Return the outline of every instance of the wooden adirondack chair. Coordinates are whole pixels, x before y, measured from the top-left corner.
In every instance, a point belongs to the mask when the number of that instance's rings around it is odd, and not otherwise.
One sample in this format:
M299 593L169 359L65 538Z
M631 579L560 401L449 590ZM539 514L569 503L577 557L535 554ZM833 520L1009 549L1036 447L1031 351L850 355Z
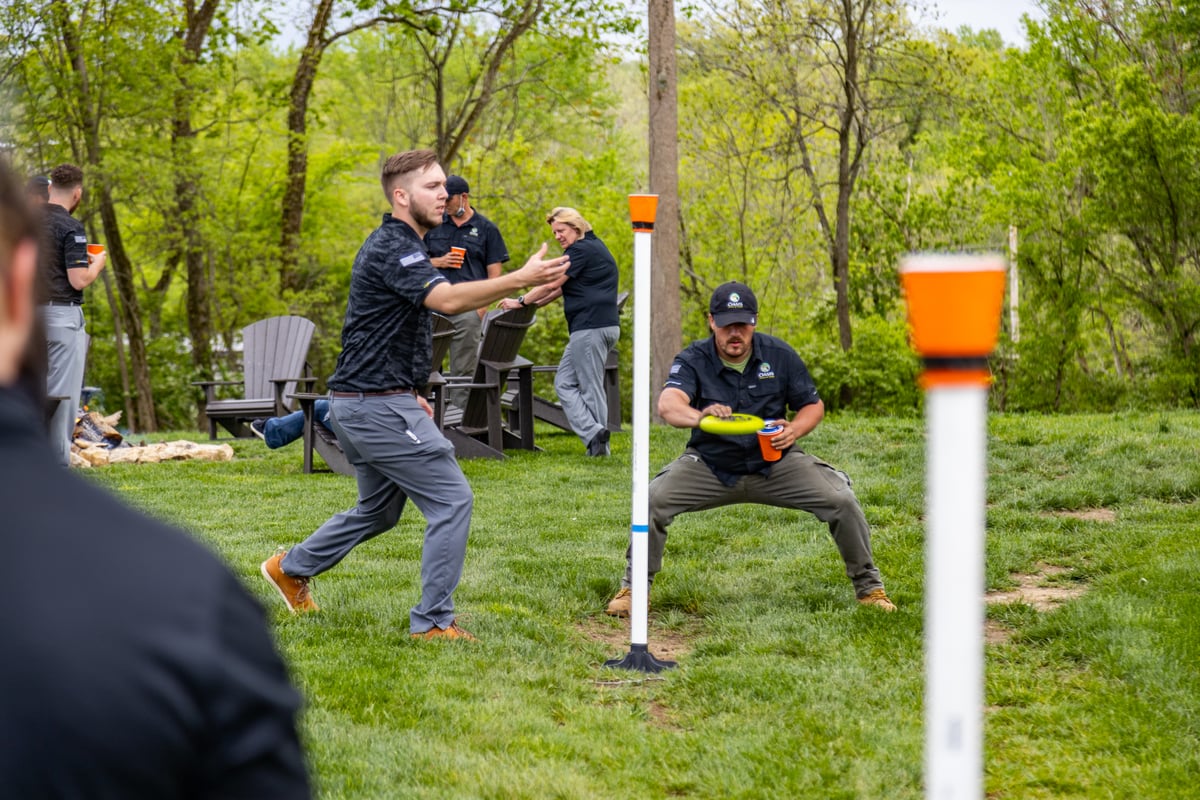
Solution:
M535 320L535 308L522 307L505 311L491 311L486 318L475 375L468 384L455 377L445 378L448 383L468 390L465 406L461 409L448 405L434 414L441 414L443 432L454 445L459 458L485 457L503 459L506 448L535 450L533 431L532 388L532 362L519 356L518 352L528 330ZM512 375L518 383L517 401L523 408L524 414L518 418L528 423L516 428L505 424L501 397Z
M300 393L295 396L305 414L304 435L304 473L313 473L313 449L317 451L332 471L352 477L356 472L347 459L335 434L315 419L315 400L328 396L323 394ZM434 313L432 323L432 361L433 367L425 393L436 410L442 403L441 392L445 382L438 370L448 351L454 331L453 323L444 316Z
M279 316L258 321L243 329L243 378L239 381L203 381L192 383L205 389L204 412L207 417L210 439L217 439L217 424L223 426L235 437L251 436L246 423L255 418L277 416L288 413L291 409L288 398L296 393L298 384L309 391L315 384L315 377L308 374L306 358L315 328L313 321L297 316ZM242 397L233 399L217 398L217 386L242 386Z
M620 365L616 347L608 353L605 366L604 381L608 410L607 427L609 431L618 432L622 430L622 413L620 383ZM532 414L536 418L567 431L572 430L561 404L533 393L530 403ZM510 425L518 428L522 427L520 419L521 409L517 393L510 389L503 398L505 407L508 411ZM552 376L557 372L557 364L532 367L534 375L548 374ZM625 291L618 296L618 312L622 311L631 292Z

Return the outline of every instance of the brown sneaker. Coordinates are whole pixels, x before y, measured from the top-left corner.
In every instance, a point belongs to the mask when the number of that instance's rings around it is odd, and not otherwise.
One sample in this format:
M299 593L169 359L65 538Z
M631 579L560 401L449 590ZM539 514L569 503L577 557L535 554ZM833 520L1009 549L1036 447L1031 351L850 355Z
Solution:
M457 625L456 619L446 628L433 627L427 631L415 633L411 633L411 638L416 639L428 640L435 639L459 639L467 641L477 641L476 637Z
M858 598L859 604L865 606L874 606L886 612L892 612L896 611L896 607L886 594L882 588L877 588Z
M281 550L261 564L261 572L264 577L278 592L292 613L311 612L319 611L319 607L313 598L309 586L310 578L290 576L283 571L280 564L287 551Z
M607 606L605 612L607 615L621 618L628 618L631 613L632 597L631 588L625 587L620 589Z

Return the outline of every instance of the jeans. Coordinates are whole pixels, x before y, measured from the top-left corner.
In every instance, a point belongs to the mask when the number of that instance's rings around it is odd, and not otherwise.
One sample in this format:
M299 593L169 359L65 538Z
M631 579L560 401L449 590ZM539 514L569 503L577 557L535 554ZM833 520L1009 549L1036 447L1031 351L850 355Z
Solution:
M264 439L267 446L272 449L277 449L303 437L304 417L303 412L298 410L282 417L269 418L264 425ZM314 412L317 420L327 429L331 429L329 418L330 401L326 399L319 399L314 402Z

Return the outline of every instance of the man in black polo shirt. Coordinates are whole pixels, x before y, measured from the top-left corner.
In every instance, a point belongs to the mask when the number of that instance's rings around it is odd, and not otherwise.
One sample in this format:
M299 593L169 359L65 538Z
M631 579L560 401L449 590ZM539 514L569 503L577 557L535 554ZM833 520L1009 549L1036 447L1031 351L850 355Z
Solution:
M825 409L805 363L786 342L755 331L759 306L753 292L744 284L730 281L713 291L709 311L710 338L693 343L675 358L658 401L658 412L671 426L694 429L684 454L659 473L649 485L649 537L648 570L650 581L660 571L668 526L679 513L749 502L808 511L828 524L860 603L892 612L896 609L886 594L871 551L869 526L845 474L792 445L819 425ZM784 453L780 461L765 462L756 435L720 436L701 431L698 424L705 416L726 417L735 412L756 415L783 428L771 443ZM632 568L628 564L621 589L606 608L610 616L630 615Z
M446 179L447 204L443 222L424 236L432 262L451 284L499 277L510 256L498 227L471 206L468 181L453 174ZM472 377L476 369L483 316L487 308L480 308L457 314L450 318L455 328L449 351L449 375ZM459 388L447 388L447 400L458 406L464 406L468 390ZM456 248L466 253L454 253L451 248Z
M49 201L44 208L38 291L41 317L47 341L47 395L68 398L59 402L50 425L50 436L61 464L68 465L76 415L80 402L87 348L83 310L83 289L92 284L106 265L106 253L89 254L84 226L71 215L81 202L83 175L81 168L71 164L62 164L50 172Z
M261 572L293 612L318 610L308 586L310 578L336 566L356 545L394 527L409 498L427 519L421 563L422 596L410 613L410 633L417 638L473 639L455 623L453 592L461 576L474 495L456 460L454 448L432 421L432 409L416 390L430 376L432 353L431 311L452 315L483 307L524 285L538 285L558 279L570 265L567 257L544 260L546 244L521 268L493 279L452 284L430 263L422 236L441 221L446 204L445 175L432 150L402 152L385 161L380 179L392 210L362 246L354 262L342 337L343 348L328 384L331 390L330 422L357 476L358 502L354 508L333 517L300 544L265 561Z

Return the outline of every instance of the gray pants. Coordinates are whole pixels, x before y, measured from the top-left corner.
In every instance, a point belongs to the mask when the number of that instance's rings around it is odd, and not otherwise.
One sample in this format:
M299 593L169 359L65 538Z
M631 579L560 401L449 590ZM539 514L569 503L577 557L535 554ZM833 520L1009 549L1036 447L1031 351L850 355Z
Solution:
M47 379L47 395L69 398L58 404L49 427L49 438L59 460L64 466L68 465L76 418L80 403L87 348L87 340L82 306L58 306L42 305L40 309L44 323L48 348Z
M582 330L571 333L556 372L555 387L560 402L572 429L586 445L602 430L607 429L608 407L604 383L605 364L609 352L616 344L620 335L619 325L605 328Z
M477 311L472 310L448 317L454 325L455 331L452 336L449 353L449 375L473 378L476 369L481 335L482 321ZM465 407L469 390L461 389L447 388L446 395L448 401L459 408ZM433 365L436 370L441 365Z
M331 401L331 422L349 462L356 468L358 499L356 507L334 516L301 543L290 550L281 565L285 573L299 577L318 575L339 563L355 546L392 528L398 521L406 500L410 498L427 520L421 558L422 599L410 612L410 631L416 633L449 626L455 619L453 593L461 578L474 497L455 457L454 448L410 394L381 397L335 398Z
M723 485L695 451L689 448L682 456L670 464L652 480L648 488L649 508L648 574L651 581L661 569L668 527L678 514L742 503L754 503L807 511L827 524L858 598L883 585L880 574L873 562L868 524L846 475L820 460L794 448L773 466L769 476L754 474L742 477L734 487ZM622 586L631 585L631 553L627 551L627 567Z

